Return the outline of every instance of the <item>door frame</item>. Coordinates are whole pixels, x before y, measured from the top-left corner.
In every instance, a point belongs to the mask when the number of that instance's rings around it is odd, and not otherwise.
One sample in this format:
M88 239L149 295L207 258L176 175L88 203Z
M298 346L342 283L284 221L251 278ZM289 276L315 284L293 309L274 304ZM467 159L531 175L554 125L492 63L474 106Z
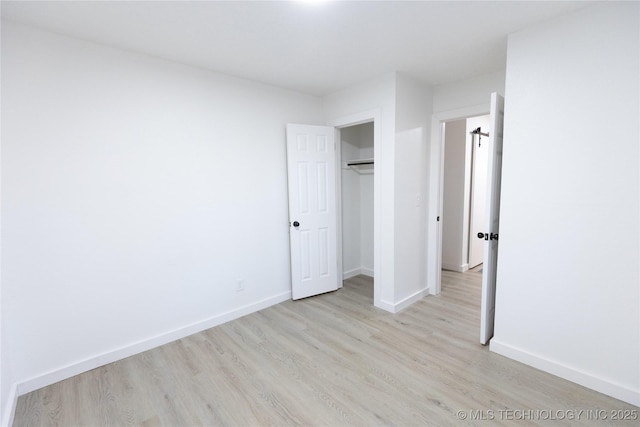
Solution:
M373 109L337 118L327 125L335 127L336 136L335 139L336 147L335 151L336 159L336 180L337 238L338 275L339 287L343 287L343 268L342 235L343 226L342 221L342 157L340 129L367 123L373 123L374 127L374 160L379 168L380 152L380 133L381 113L381 109ZM381 265L380 246L379 242L380 234L380 214L381 210L380 201L381 199L380 194L381 188L380 181L380 174L374 172L374 250L374 305L378 305L380 298L379 286L376 283L375 277L381 277L380 272Z
M444 172L444 148L445 136L444 127L445 123L477 116L485 115L490 113L490 101L488 103L432 114L429 177L429 195L427 236L427 285L432 295L437 295L441 293L442 236L443 194Z

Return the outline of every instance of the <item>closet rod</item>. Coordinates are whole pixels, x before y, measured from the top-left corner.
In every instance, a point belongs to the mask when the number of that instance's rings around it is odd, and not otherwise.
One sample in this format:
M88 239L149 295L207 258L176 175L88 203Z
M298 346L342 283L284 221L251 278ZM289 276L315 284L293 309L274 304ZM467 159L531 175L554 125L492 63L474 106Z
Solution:
M352 162L348 162L347 165L348 166L367 165L374 164L374 161L354 161Z

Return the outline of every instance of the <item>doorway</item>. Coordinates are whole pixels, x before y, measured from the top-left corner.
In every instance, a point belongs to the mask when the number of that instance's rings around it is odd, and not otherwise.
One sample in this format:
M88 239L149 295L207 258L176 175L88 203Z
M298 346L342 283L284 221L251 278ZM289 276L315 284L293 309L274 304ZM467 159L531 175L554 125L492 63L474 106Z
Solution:
M373 157L378 157L380 134L379 124L380 110L371 110L337 119L330 126L287 124L287 157L289 196L289 217L292 281L292 299L300 299L335 290L343 286L343 229L357 224L367 226L363 238L367 243L365 249L361 249L356 266L346 271L348 275L362 274L379 277L380 261L380 216L379 175L373 174ZM343 227L342 164L351 171L355 168L362 174L370 175L373 179L373 191L362 191L363 197L373 208L365 221L359 218ZM373 288L374 306L381 306L381 291L374 282ZM346 154L343 162L341 136L343 129L347 140ZM324 222L314 219L313 215L320 215ZM372 188L370 179L363 188ZM371 264L371 251L374 255Z
M488 132L482 132L480 128L473 132L487 137L488 149L486 203L486 229L476 235L485 240L482 279L480 330L480 343L486 346L493 335L495 312L495 298L497 270L502 156L503 151L504 97L494 91L491 95L490 105L488 109L490 115ZM428 256L428 281L433 295L441 293L442 237L442 215L444 160L445 129L446 123L458 119L487 114L487 110L482 111L482 105L469 108L432 115L433 128L431 154L429 214L428 253L433 255Z
M344 280L360 275L374 277L374 122L367 122L361 124L340 128L341 182L341 207L342 239L342 271Z
M382 293L380 282L372 279L380 276L380 210L380 174L375 173L374 159L380 159L380 124L381 110L375 109L338 118L332 123L336 133L336 155L338 167L337 180L338 260L339 287L343 281L361 274L366 280L373 283L373 304L377 307L382 306L381 299ZM360 199L357 209L353 209L354 200L349 200L349 192L357 191ZM346 228L353 227L358 218L363 222L357 226L360 235ZM348 145L343 152L343 138ZM342 206L347 203L346 213ZM343 186L343 178L348 182Z
M483 241L477 238L477 234L482 231L486 220L486 185L488 154L488 146L486 138L489 126L489 115L444 122L444 158L442 175L443 179L442 252L441 269L462 272L472 269L480 271L483 260ZM483 146L483 135L485 139Z
M427 271L427 284L432 295L439 295L441 291L442 241L442 198L444 181L442 174L444 167L444 151L445 123L488 114L490 110L490 104L485 104L437 113L432 116L429 174L429 190L427 236L428 234L426 263Z

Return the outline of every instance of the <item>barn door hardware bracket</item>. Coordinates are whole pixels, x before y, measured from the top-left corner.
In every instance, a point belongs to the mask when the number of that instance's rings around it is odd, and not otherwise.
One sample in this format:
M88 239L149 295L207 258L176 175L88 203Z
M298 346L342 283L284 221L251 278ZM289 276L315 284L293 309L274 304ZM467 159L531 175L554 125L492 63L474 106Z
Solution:
M470 132L470 133L473 137L473 135L478 135L478 147L481 147L481 138L482 136L489 137L489 133L487 131L486 133L481 131L481 127L479 127Z

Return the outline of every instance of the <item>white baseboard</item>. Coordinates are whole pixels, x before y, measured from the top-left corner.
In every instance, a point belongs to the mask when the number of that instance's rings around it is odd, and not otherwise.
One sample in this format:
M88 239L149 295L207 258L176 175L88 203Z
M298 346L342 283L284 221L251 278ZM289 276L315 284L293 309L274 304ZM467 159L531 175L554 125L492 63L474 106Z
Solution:
M17 387L14 383L10 388L6 407L0 409L4 409L2 417L0 421L2 427L11 427L13 424L17 402L18 396Z
M411 305L429 294L429 288L425 288L401 300L394 305L396 309L394 312L396 313Z
M395 313L395 305L384 300L381 300L377 302L374 301L374 306L381 309L391 313Z
M425 288L401 300L396 303L391 303L387 301L381 300L379 304L376 304L376 307L383 309L392 313L397 313L423 298L429 294L429 288Z
M347 271L343 272L343 280L346 280L356 276L360 274L360 269L354 269Z
M343 280L346 280L353 277L360 275L364 275L370 277L374 277L374 272L372 269L364 268L358 268L343 272Z
M636 406L640 406L640 390L635 390L627 387L601 378L546 358L531 353L502 342L493 338L490 342L490 350L496 353L528 365L591 389Z
M22 395L46 386L96 368L157 347L244 316L287 300L291 298L291 290L235 309L234 309L195 323L125 346L55 370L32 378L17 384L17 396Z
M462 273L466 272L469 269L468 264L459 265L455 265L443 263L441 267L442 269L447 270L454 271Z
M359 274L374 278L374 270L372 269L367 268L363 267L362 269L361 267L361 273Z

